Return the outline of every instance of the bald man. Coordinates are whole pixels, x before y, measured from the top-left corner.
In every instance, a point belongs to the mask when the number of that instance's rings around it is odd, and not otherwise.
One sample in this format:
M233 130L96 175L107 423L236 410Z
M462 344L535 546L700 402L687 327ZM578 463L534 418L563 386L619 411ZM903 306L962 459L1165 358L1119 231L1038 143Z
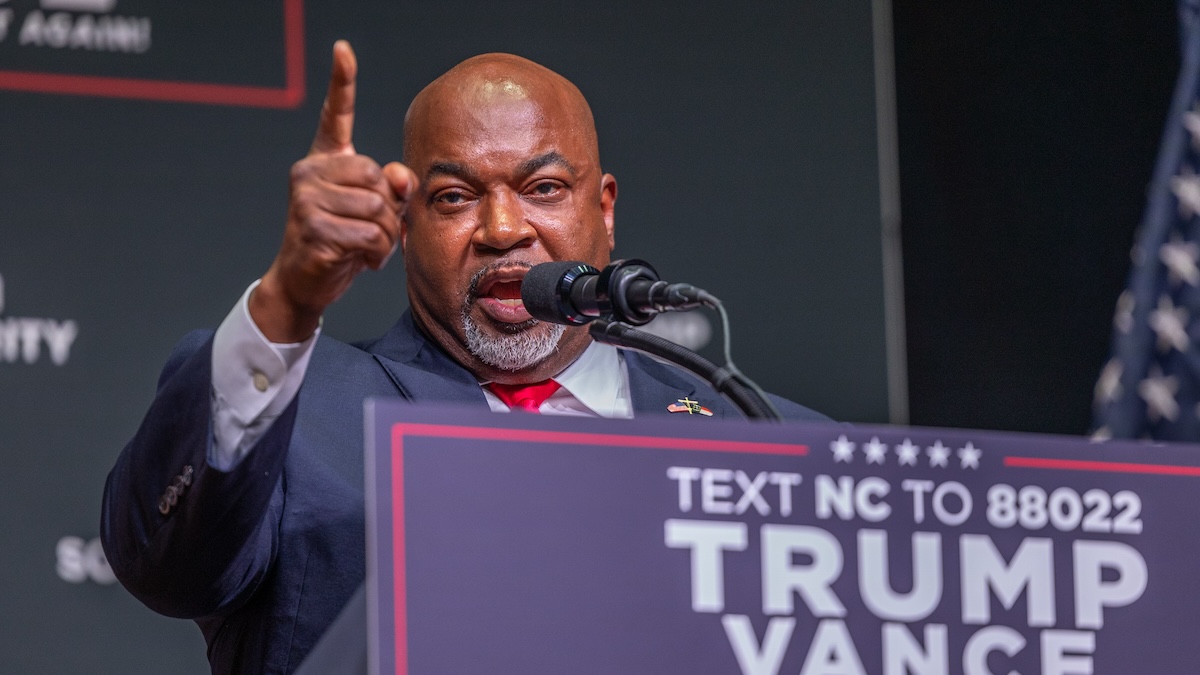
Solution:
M178 345L163 370L152 407L107 479L101 528L106 553L117 578L147 606L166 615L194 619L204 633L213 673L294 672L364 578L363 399L379 395L507 412L506 387L538 384L551 390L539 413L619 418L667 413L667 406L685 397L704 401L717 417L740 415L705 384L641 356L591 341L585 330L536 322L520 303L520 283L530 266L553 260L579 260L603 268L614 246L615 178L602 172L592 114L580 90L556 73L515 55L487 54L462 62L418 93L404 120L404 161L381 165L356 151L352 141L357 64L348 43L339 42L319 127L309 153L292 168L288 219L279 252L264 276L250 287L217 330L192 333ZM410 310L378 340L350 346L318 335L322 315L364 268L382 268L398 247L405 263ZM785 417L826 419L794 403L775 399Z

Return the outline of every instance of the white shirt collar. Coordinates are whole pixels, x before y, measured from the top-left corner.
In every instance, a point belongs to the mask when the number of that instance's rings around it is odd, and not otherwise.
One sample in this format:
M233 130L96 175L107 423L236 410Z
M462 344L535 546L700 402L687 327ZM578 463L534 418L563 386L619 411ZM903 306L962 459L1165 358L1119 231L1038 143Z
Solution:
M592 342L578 358L554 378L562 387L539 408L540 413L555 415L597 416L608 418L633 418L633 412L630 391L628 369L617 348L607 344ZM484 392L492 411L507 411L508 407L502 402L485 385Z

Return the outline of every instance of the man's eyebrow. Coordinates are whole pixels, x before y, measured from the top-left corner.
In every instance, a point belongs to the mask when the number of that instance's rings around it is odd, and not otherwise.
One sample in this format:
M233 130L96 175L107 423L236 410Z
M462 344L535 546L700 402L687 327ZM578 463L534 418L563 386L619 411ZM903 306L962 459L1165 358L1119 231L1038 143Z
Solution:
M446 175L459 178L468 182L474 182L476 178L475 174L463 165L450 162L434 162L429 168L425 176L426 181L437 175Z
M573 178L577 177L577 171L565 157L556 151L551 151L538 156L524 161L518 166L519 175L527 176L535 172L544 167L551 165L556 165L560 166L569 172Z

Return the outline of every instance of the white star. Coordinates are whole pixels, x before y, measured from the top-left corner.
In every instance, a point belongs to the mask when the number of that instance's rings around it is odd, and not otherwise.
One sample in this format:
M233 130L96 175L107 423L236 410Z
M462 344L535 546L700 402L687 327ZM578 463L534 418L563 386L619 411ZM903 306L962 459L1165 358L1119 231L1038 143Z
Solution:
M1100 404L1108 403L1116 400L1122 393L1120 378L1123 372L1123 365L1119 359L1114 356L1104 367L1095 386L1095 401Z
M916 466L919 448L913 444L910 439L906 438L902 444L895 446L895 450L899 458L898 461L900 465L907 465Z
M871 463L884 464L886 459L887 445L880 442L878 437L872 437L871 441L863 446L867 463Z
M1193 286L1200 284L1200 267L1197 266L1197 262L1200 258L1200 248L1195 243L1183 241L1175 234L1171 241L1162 245L1159 251L1159 258L1168 270L1170 282L1174 285L1178 285L1181 281Z
M1148 323L1157 336L1157 343L1159 350L1165 352L1172 348L1180 352L1185 352L1189 345L1189 339L1185 328L1188 318L1186 308L1174 306L1170 298L1166 294L1159 297L1158 308L1151 313L1148 319Z
M1184 127L1188 131L1192 138L1192 146L1198 151L1200 151L1200 115L1194 110L1184 114L1183 123Z
M927 454L929 458L930 467L940 466L941 467L947 467L950 449L942 444L939 438L934 445L927 448Z
M835 462L844 462L849 463L853 460L853 455L856 444L849 441L845 435L841 435L837 440L830 443L830 447L833 452Z
M1125 334L1129 333L1134 324L1133 311L1136 302L1133 295L1130 291L1126 290L1119 297L1117 301L1113 322L1116 329Z
M1161 417L1173 421L1178 417L1179 407L1174 395L1178 390L1178 379L1173 376L1164 376L1159 368L1155 367L1147 378L1138 384L1138 394L1145 400L1147 407L1147 412L1152 422L1157 422Z
M1200 178L1188 169L1171 179L1171 190L1178 199L1180 213L1187 218L1200 213Z
M981 456L981 449L977 448L969 441L964 447L957 450L957 454L961 461L961 468L965 469L967 468L978 469Z

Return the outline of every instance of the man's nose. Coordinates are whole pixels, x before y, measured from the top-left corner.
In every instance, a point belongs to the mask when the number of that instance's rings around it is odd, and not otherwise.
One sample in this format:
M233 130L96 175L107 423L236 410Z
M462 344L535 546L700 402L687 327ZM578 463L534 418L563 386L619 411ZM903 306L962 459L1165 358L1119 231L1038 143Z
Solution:
M510 190L490 192L486 195L481 213L481 220L473 236L473 242L479 247L501 250L505 250L531 243L537 236L537 230L526 220L524 206L519 195Z

